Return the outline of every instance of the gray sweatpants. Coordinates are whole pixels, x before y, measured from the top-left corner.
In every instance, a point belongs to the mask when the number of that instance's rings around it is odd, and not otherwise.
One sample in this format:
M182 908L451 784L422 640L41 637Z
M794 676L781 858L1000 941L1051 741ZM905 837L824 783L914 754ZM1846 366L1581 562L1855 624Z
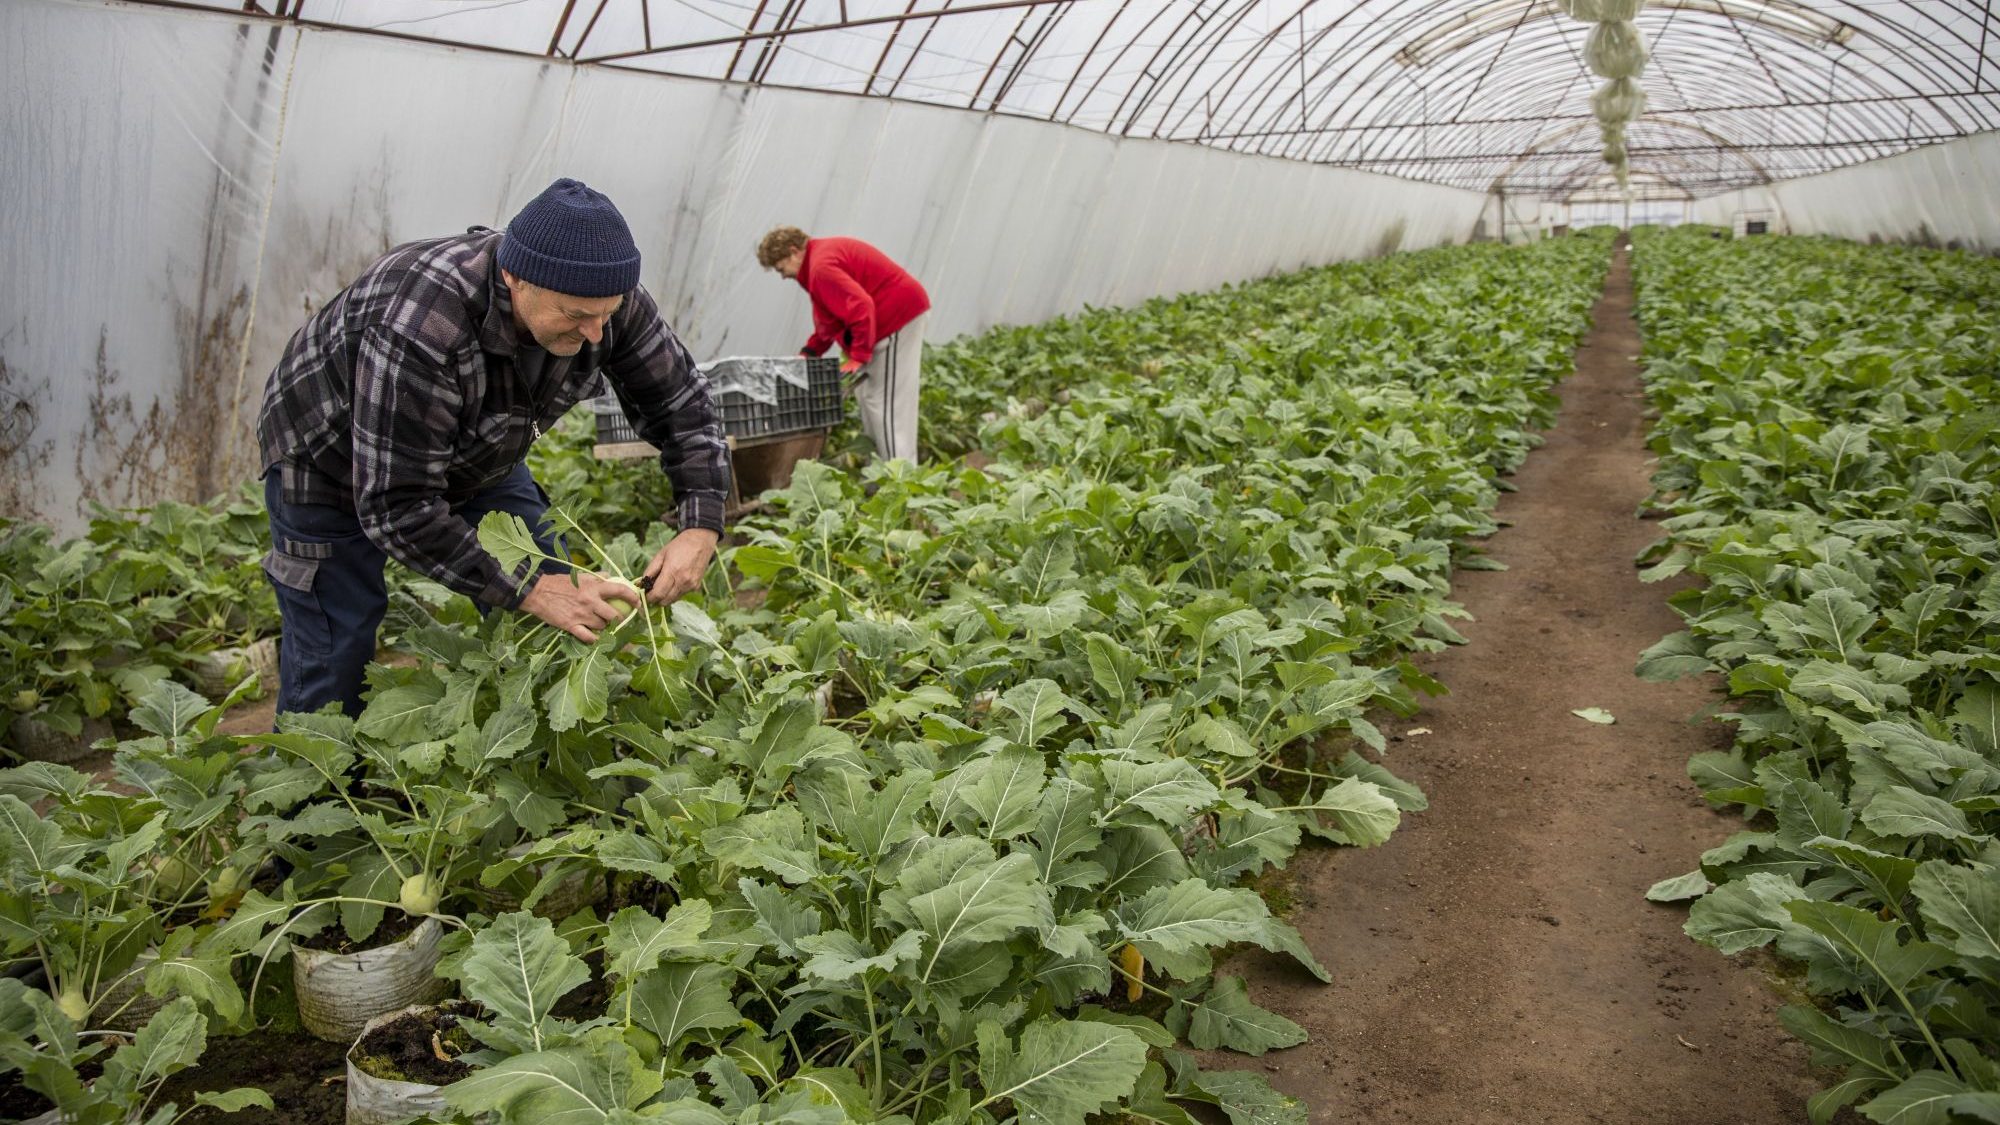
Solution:
M865 434L874 442L879 456L885 459L900 458L918 461L918 415L923 335L928 316L926 312L883 341L879 341L871 358L856 377L854 392L860 421Z

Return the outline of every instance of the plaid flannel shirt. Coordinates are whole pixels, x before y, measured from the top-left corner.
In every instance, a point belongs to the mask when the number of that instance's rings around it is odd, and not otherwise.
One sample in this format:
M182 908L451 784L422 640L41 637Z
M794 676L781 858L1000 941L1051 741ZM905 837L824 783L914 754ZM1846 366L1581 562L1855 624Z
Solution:
M681 526L721 530L730 477L729 452L703 377L642 286L628 294L596 345L585 344L561 379L541 388L524 386L514 360L521 343L495 255L503 234L475 227L467 234L405 244L383 256L295 333L269 379L258 427L263 470L280 472L282 494L289 503L330 505L356 514L367 538L407 566L489 606L518 607L532 568L511 576L479 545L475 529L449 511L506 476L525 459L530 444L605 377L643 437L661 449L661 464L673 486Z

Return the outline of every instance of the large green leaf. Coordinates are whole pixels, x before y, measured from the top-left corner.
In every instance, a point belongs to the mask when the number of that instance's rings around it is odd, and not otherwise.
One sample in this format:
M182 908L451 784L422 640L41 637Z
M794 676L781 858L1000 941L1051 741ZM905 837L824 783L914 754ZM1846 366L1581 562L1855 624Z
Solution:
M371 697L355 727L360 733L393 744L421 741L429 737L431 716L443 694L442 686L433 680L426 679L392 687Z
M616 1029L606 1029L590 1034L581 1045L517 1055L480 1070L440 1091L453 1108L464 1114L494 1114L498 1125L602 1125L631 1119L618 1117L619 1111L635 1109L648 1101L662 1086L660 1075L620 1038Z
M810 899L787 891L781 887L768 886L746 877L738 880L738 889L751 909L755 922L756 931L785 957L790 958L796 956L796 947L806 938L821 932L824 920Z
M1073 629L1090 614L1090 606L1082 590L1071 589L1059 592L1043 603L1017 603L1000 610L1002 616L1018 624L1030 640L1042 641L1063 635Z
M1176 842L1159 828L1151 826L1129 826L1106 831L1104 843L1092 854L1092 860L1105 873L1097 891L1107 900L1140 896L1157 887L1170 886L1188 877L1191 869Z
M1085 650L1093 682L1112 717L1116 719L1137 706L1139 699L1138 678L1146 668L1139 657L1112 637L1102 633L1090 633L1085 636Z
M543 553L527 524L520 516L505 512L495 511L484 516L478 525L477 534L481 547L498 560L503 570L513 572L525 559L541 557Z
M1659 880L1648 889L1645 896L1650 902L1674 902L1700 898L1712 888L1712 884L1701 870L1696 870L1680 876Z
M39 817L27 804L11 794L0 794L0 865L0 872L5 874L7 883L34 885L37 876L72 862L87 851L88 845L80 841L65 838L63 831L57 824Z
M1292 1046L1305 1041L1307 1032L1291 1020L1257 1006L1249 999L1244 981L1239 977L1221 976L1199 1003L1191 1003L1188 1041L1197 1048L1207 1050L1224 1048L1256 1056L1271 1050Z
M1901 942L1902 921L1883 921L1872 912L1840 904L1799 899L1786 902L1785 907L1795 921L1811 931L1856 967L1896 989L1906 989L1920 976L1951 964L1954 959L1950 949L1924 941Z
M1881 852L1844 840L1820 837L1806 841L1805 846L1808 851L1825 857L1847 871L1880 903L1900 903L1918 869L1916 860Z
M1130 1030L1101 1023L1041 1019L1025 1026L1017 1044L1009 1039L1000 1025L989 1021L978 1027L979 1075L985 1096L980 1106L1002 1101L1011 1103L1021 1120L1059 1125L1084 1125L1086 1116L1114 1104L1132 1092L1145 1063L1146 1045Z
M1024 747L1035 748L1064 724L1063 710L1075 708L1075 704L1053 680L1038 678L1026 681L1002 693L994 703L994 710L1006 714L1005 732L1012 741Z
M1110 823L1129 818L1132 810L1142 811L1160 823L1169 826L1183 825L1195 810L1205 808L1218 798L1218 791L1189 760L1176 758L1161 762L1141 762L1109 758L1100 765L1109 790L1100 823Z
M467 996L483 1005L492 1017L478 1029L479 1038L494 1046L514 1053L542 1050L555 1031L549 1014L561 998L590 979L590 969L554 931L551 921L524 911L503 914L474 935L469 954L456 965Z
M481 761L512 759L528 748L540 722L533 709L519 702L509 702L491 714L479 729L475 745L477 758Z
M582 653L572 660L564 675L552 683L544 695L549 729L560 732L571 730L583 723L600 723L608 714L610 653L606 647L571 642L564 645L564 649L583 648Z
M1689 676L1716 670L1716 666L1706 655L1701 643L1686 630L1669 635L1640 654L1634 673L1641 679L1650 682L1668 682Z
M1904 687L1886 682L1873 672L1865 672L1848 665L1813 659L1791 676L1789 691L1813 703L1847 704L1871 715L1880 715L1892 709L1907 707L1910 701L1909 691Z
M1201 1071L1193 1072L1187 1081L1186 1095L1210 1102L1223 1110L1232 1125L1308 1125L1309 1108L1302 1100L1275 1091L1263 1075L1247 1071Z
M794 885L810 882L820 871L817 846L798 808L788 803L764 812L750 814L717 826L701 834L703 846L717 859L750 869L765 870Z
M170 1001L149 1019L130 1043L118 1048L105 1063L100 1082L108 1084L113 1090L134 1091L148 1083L171 1075L197 1063L206 1045L207 1023L193 998L181 997Z
M1924 921L1931 936L1965 957L1991 959L2000 964L2000 872L1989 866L1967 867L1934 860L1923 864L1909 884L1922 906Z
M1952 719L1972 732L1984 750L1991 754L2000 750L2000 683L1986 680L1969 684L1952 712Z
M1164 1069L1156 1062L1147 1062L1124 1109L1124 1117L1141 1125L1199 1125L1198 1120L1167 1097Z
M670 611L670 618L676 639L691 640L704 647L721 648L722 636L716 623L699 605L687 600L673 602Z
M199 948L206 955L227 955L244 953L256 946L270 928L281 925L290 915L295 905L282 899L272 899L254 888L247 891L232 913L203 936Z
M1025 833L1034 826L1039 801L1045 781L1046 761L1041 753L1012 745L992 754L976 757L958 769L952 777L940 783L932 799L949 795L939 813L950 820L969 812L982 836L992 840L1002 840Z
M1872 831L1888 836L1911 837L1939 837L1955 840L1968 839L1972 834L1964 813L1945 801L1904 787L1896 787L1882 793L1870 802L1862 814L1862 822Z
M1373 783L1355 778L1347 778L1322 792L1307 808L1331 818L1331 830L1321 829L1339 841L1361 847L1373 846L1386 842L1400 821L1400 811L1394 799Z
M1820 1052L1827 1064L1858 1068L1877 1079L1896 1080L1902 1073L1889 1057L1889 1041L1873 1031L1841 1024L1816 1009L1797 1005L1788 1005L1779 1011L1780 1021L1788 1031Z
M855 806L835 806L841 817L837 829L844 831L846 841L859 853L878 860L893 847L914 836L920 830L916 813L929 799L934 783L930 773L920 770L910 770L886 779L879 792L869 793Z
M671 963L641 975L630 986L634 1022L657 1035L663 1046L671 1048L691 1032L706 1029L726 1029L736 1026L743 1018L732 1002L730 988L735 973L726 966L709 963Z
M1207 950L1233 942L1256 940L1262 933L1268 910L1255 892L1246 888L1215 888L1199 879L1186 879L1172 886L1155 888L1136 900L1125 901L1112 912L1114 931L1122 940L1136 945L1149 961L1173 977L1185 980L1198 978L1209 970Z
M811 957L799 970L806 977L827 983L843 983L873 970L890 972L915 960L921 951L923 933L916 930L904 930L880 954L865 946L853 935L841 929L803 937L797 943L797 948Z
M1024 929L1046 927L1055 921L1047 887L1037 880L1031 858L1018 852L996 859L984 841L953 837L928 850L900 875L897 893L885 896L884 908L926 931L934 941L921 973L924 979L932 979L948 955L961 948L1000 940Z
M1877 620L1876 615L1851 592L1845 588L1835 587L1809 595L1804 605L1777 603L1765 609L1764 618L1793 647L1818 649L1826 652L1840 663L1860 663L1861 639Z
M1073 857L1090 852L1098 846L1102 837L1095 825L1095 814L1099 805L1098 793L1073 778L1059 777L1049 782L1043 792L1037 814L1037 822L1033 837L1038 876L1046 883L1058 885L1059 874Z
M677 954L684 954L696 947L712 922L714 910L706 900L693 899L680 902L669 909L663 920L636 906L626 907L611 918L604 941L607 971L611 976L627 979L656 967L663 958Z
M139 704L130 711L129 718L133 724L153 734L172 739L185 734L203 714L212 709L211 702L175 681L167 680L154 685Z
M1790 880L1770 873L1753 873L1746 878L1721 885L1694 903L1684 928L1688 936L1728 954L1767 944L1781 935L1792 920L1785 904L1804 897L1805 892Z
M1965 1083L1940 1071L1926 1070L1912 1075L1897 1086L1878 1095L1860 1107L1860 1114L1881 1125L1952 1125L1952 1101L1972 1091Z
M812 758L840 754L852 747L852 738L840 730L821 724L816 701L807 696L786 699L755 725L750 742L725 745L724 759L741 764L760 782L760 788L767 790L780 786L796 767Z
M159 957L145 972L144 984L147 994L156 997L185 996L197 1000L229 1023L235 1023L244 1013L245 1001L233 974L233 962L230 958L212 954L201 956L190 951L198 936L192 928L184 927L175 932L161 949Z
M1245 759L1257 757L1260 752L1241 725L1229 718L1219 718L1206 714L1198 714L1189 725L1184 737L1183 745L1191 745L1216 754Z

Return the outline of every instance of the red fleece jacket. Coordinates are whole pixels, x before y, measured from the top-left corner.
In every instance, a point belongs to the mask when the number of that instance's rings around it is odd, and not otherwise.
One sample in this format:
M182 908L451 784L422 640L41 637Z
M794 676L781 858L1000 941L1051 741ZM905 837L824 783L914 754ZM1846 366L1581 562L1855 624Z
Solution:
M859 363L869 362L879 341L893 334L930 309L928 294L915 278L870 244L852 238L834 237L808 240L797 280L811 298L814 332L802 349L808 355L820 355L836 342L844 345L847 355Z

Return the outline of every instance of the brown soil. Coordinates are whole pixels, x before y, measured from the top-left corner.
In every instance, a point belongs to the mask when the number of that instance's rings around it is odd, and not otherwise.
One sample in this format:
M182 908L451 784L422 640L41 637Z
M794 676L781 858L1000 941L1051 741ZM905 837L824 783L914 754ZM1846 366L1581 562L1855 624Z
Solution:
M423 921L423 917L407 914L400 909L391 908L385 910L382 920L373 932L360 941L353 941L348 938L345 928L336 920L315 934L294 936L291 942L297 946L320 951L344 954L390 945L412 933Z
M1237 960L1259 1002L1305 1025L1310 1041L1258 1061L1276 1087L1308 1100L1315 1121L1735 1125L1804 1121L1804 1099L1821 1084L1808 1070L1806 1050L1777 1025L1778 999L1757 968L1697 945L1681 933L1686 908L1651 904L1642 897L1652 882L1693 869L1698 855L1742 824L1708 810L1683 770L1690 754L1728 744L1726 728L1692 721L1713 701L1713 682L1642 683L1631 672L1640 651L1680 626L1660 587L1640 584L1631 559L1660 532L1634 516L1649 490L1630 273L1618 253L1547 445L1530 457L1498 512L1509 526L1485 545L1510 571L1463 573L1454 592L1477 620L1462 627L1471 643L1423 662L1452 692L1400 723L1386 765L1424 788L1432 802L1380 848L1303 854L1295 866L1296 924L1337 978L1325 988L1267 954ZM1612 711L1616 725L1594 725L1569 713L1590 706Z
M43 1096L21 1084L21 1075L19 1071L14 1071L0 1077L0 1121L25 1121L53 1109L53 1103Z
M231 1115L201 1107L182 1119L180 1125L343 1125L345 1118L345 1046L322 1041L303 1032L281 1032L265 1029L240 1038L212 1036L199 1063L169 1080L155 1102L174 1101L184 1107L191 1105L196 1092L248 1086L263 1089L272 1097L275 1111L252 1108Z
M456 1057L475 1046L468 1032L460 1028L457 1016L441 1009L426 1013L406 1013L391 1020L364 1036L354 1050L357 1066L380 1078L441 1086L451 1084L471 1073L471 1068Z

